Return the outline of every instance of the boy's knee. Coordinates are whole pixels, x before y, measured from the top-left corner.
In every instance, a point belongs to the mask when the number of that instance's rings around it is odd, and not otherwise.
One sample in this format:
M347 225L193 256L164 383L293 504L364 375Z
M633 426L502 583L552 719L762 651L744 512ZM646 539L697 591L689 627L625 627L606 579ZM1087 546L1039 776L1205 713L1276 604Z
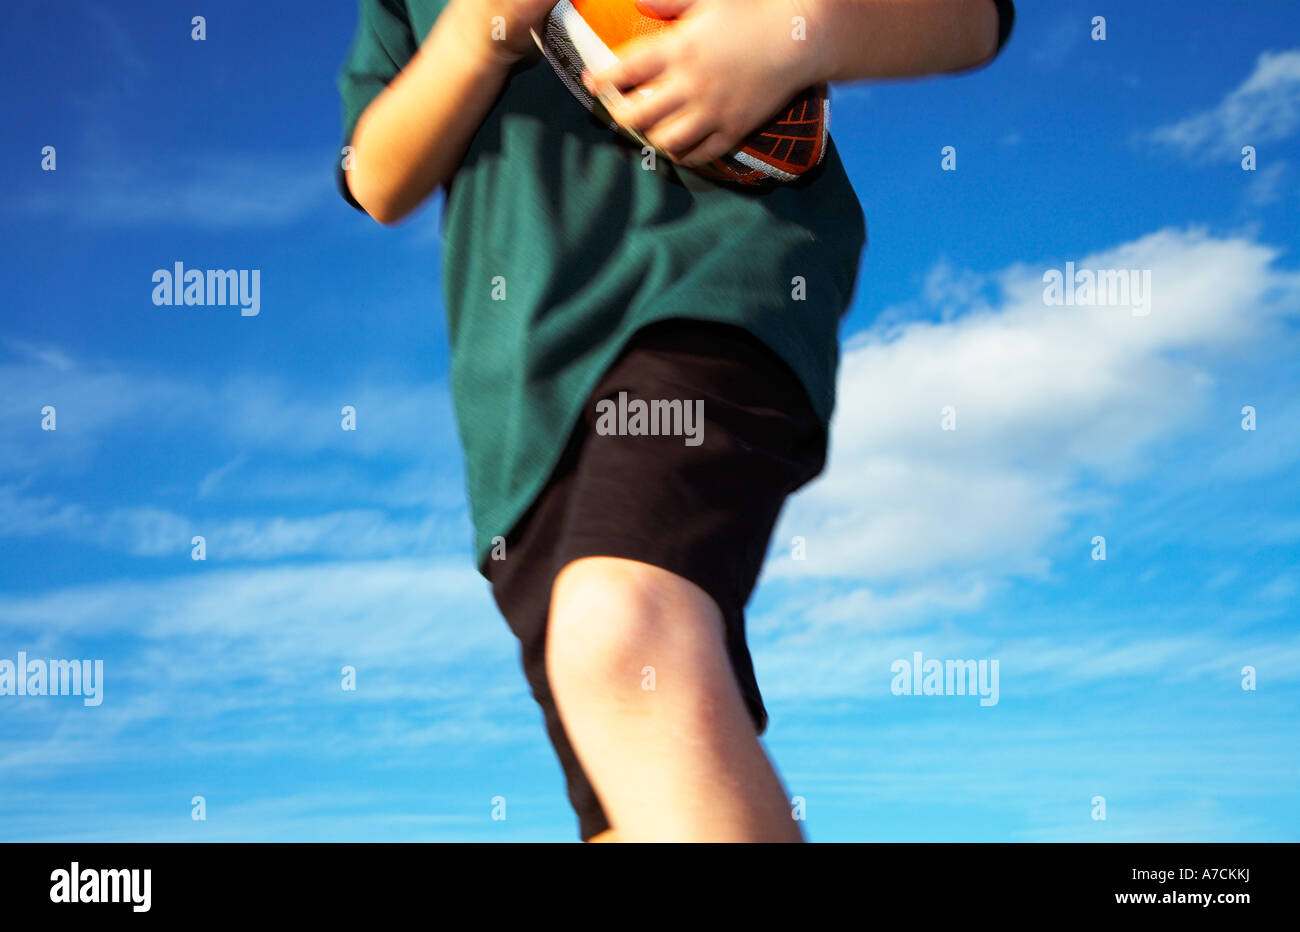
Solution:
M721 614L709 596L692 583L658 567L623 559L595 557L570 562L557 576L553 588L547 639L547 667L555 688L564 689L585 684L607 695L641 689L648 667L705 663L723 650Z

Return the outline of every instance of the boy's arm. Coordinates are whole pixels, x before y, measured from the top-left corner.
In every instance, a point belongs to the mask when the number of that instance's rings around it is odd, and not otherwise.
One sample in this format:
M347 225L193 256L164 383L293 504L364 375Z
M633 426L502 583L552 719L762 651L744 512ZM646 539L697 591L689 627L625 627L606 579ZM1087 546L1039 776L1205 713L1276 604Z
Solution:
M625 51L618 63L590 77L588 87L611 84L625 96L608 109L617 122L640 131L677 162L694 167L721 156L771 115L773 104L821 82L914 76L963 70L984 63L994 55L1010 24L1011 3L1006 0L637 0L645 10L678 20L672 32L658 41L643 41Z
M999 7L994 0L795 0L795 7L805 7L813 50L809 57L815 79L823 81L844 81L916 76L964 70L985 63L993 57L999 46Z
M512 64L528 52L532 45L529 29L544 17L556 0L451 0L414 56L362 113L352 134L353 163L346 175L348 188L355 200L376 220L389 225L407 215L454 172L472 138L499 93ZM493 17L505 16L505 39L492 39Z

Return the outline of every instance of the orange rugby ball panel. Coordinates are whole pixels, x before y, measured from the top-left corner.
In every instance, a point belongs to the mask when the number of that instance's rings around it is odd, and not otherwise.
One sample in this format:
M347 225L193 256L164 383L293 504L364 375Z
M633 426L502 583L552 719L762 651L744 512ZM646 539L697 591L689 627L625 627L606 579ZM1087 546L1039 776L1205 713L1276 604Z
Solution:
M626 44L636 38L659 35L668 23L664 20L643 14L635 5L635 0L567 0L571 6L615 54Z
M566 87L589 110L606 120L609 113L581 82L583 69L598 71L617 62L619 50L635 39L660 36L673 22L646 15L636 8L635 0L560 0L545 19L540 32L533 30L534 39ZM697 170L700 174L734 183L752 185L794 181L821 162L827 147L830 114L828 88L824 85L805 90L780 110L776 117L750 135L737 149ZM641 135L609 121L610 127L648 145Z

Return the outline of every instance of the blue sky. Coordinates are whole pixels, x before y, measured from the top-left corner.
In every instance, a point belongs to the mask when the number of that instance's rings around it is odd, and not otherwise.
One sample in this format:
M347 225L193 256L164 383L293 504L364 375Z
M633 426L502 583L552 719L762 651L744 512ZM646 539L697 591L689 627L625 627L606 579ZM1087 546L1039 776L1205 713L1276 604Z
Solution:
M750 618L755 662L773 720L766 741L816 840L1300 840L1300 694L1297 314L1300 310L1300 15L1289 4L1124 3L1109 16L1105 42L1089 39L1095 4L1021 2L1015 36L995 66L969 76L836 89L833 132L867 214L870 243L849 318L829 470L786 508ZM332 185L340 115L333 80L355 26L352 4L222 2L207 8L207 41L190 41L190 13L148 0L129 7L77 3L15 7L5 34L3 280L10 289L0 342L0 657L103 658L105 702L89 709L74 698L0 696L0 839L12 840L573 840L575 825L508 632L471 564L470 533L447 380L436 202L398 229L383 229L345 206ZM154 306L151 275L180 261L188 267L261 269L261 309ZM983 709L971 696L894 696L890 664L919 651L926 657L999 661L1000 701ZM1082 268L1151 270L1151 311L1044 304L1042 274L1069 261ZM359 430L339 430L341 406L357 407ZM207 537L208 560L190 560L192 535ZM340 689L342 666L358 668L358 690ZM56 406L57 431L40 430L42 406ZM207 821L190 819L192 796L207 798ZM957 171L940 170L941 148L956 147ZM1242 171L1241 146L1257 148L1257 170ZM42 147L56 147L57 171L41 171ZM957 430L939 429L944 406L956 409ZM1244 405L1256 408L1256 431L1241 430ZM1257 669L1257 689L1241 689L1243 666Z

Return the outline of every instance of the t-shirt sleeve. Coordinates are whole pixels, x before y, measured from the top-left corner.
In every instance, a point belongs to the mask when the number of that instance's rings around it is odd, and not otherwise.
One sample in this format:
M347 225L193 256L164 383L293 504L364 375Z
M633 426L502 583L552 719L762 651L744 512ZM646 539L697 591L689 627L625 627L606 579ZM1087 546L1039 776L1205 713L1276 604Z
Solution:
M994 0L998 12L999 22L998 44L995 56L1000 52L1011 34L1015 18L1015 9L1013 0Z
M404 0L360 0L359 24L350 50L337 80L342 106L342 146L349 146L357 123L364 110L414 56L419 44L414 35ZM336 175L341 194L354 207L362 209L349 191L341 154L337 162Z

